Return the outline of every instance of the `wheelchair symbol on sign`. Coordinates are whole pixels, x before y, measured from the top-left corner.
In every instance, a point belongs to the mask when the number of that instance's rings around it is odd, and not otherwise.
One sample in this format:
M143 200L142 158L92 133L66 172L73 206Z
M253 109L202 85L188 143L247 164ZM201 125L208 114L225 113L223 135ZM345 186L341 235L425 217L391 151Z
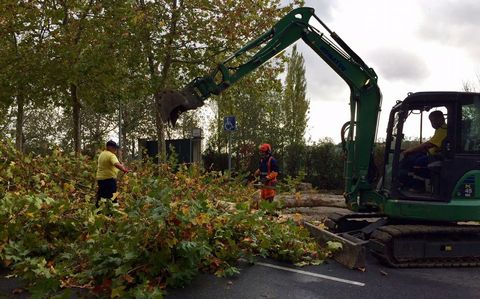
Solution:
M224 120L224 130L227 131L232 131L236 130L236 122L235 117L231 116L229 117L225 117Z

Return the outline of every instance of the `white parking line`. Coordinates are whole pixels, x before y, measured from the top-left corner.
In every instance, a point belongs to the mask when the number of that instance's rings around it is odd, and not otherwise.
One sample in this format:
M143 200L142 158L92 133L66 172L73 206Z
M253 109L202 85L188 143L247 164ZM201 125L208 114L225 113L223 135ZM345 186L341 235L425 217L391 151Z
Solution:
M335 277L321 274L294 269L275 265L266 263L259 262L255 262L256 265L259 265L271 268L278 269L286 271L293 272L301 274L329 280L350 284L358 286L365 286L365 283L349 280Z

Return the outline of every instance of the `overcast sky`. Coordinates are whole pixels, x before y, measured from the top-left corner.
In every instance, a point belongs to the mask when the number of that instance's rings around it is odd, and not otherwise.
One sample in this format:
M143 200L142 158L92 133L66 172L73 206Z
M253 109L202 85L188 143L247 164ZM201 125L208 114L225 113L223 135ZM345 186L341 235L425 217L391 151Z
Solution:
M480 73L480 0L408 0L396 1L374 0L306 0L306 5L315 8L316 15L333 31L339 35L370 67L374 68L379 78L378 82L383 95L383 100L378 137L384 138L389 111L397 100L403 100L409 92L443 90L462 90L463 82L470 82L479 87L478 77ZM328 136L338 143L342 124L349 120L349 88L310 48L300 41L297 46L304 56L307 75L307 95L311 102L307 137L314 141ZM325 33L323 28L315 26Z

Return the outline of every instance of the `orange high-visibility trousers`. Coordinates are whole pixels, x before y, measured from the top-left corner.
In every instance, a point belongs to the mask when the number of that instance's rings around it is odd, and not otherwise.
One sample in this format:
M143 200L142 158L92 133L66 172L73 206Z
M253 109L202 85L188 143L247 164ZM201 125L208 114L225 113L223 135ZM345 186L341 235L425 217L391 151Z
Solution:
M261 189L261 198L264 200L273 201L274 197L275 197L276 193L274 189Z

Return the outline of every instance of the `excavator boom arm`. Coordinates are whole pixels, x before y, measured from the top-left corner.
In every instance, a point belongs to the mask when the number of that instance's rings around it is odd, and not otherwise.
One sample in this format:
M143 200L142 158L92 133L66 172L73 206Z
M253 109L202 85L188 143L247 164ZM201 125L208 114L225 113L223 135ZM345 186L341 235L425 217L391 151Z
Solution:
M209 75L195 79L179 92L165 91L162 104L162 118L174 124L179 115L184 111L197 108L203 105L203 102L213 94L217 95L283 51L298 40L303 39L350 87L350 104L351 116L348 133L344 147L346 152L345 187L347 204L354 210L359 210L366 201L379 197L371 195L371 185L369 181L369 171L381 101L381 94L377 84L377 76L373 69L369 68L357 54L336 34L329 29L314 13L314 8L304 7L293 10L279 21L269 30L256 39L250 42L216 67ZM312 17L319 21L328 32L333 41L329 39L323 34L309 24ZM245 59L246 52L258 49L256 53L249 59ZM237 65L233 64L239 60L246 61Z

